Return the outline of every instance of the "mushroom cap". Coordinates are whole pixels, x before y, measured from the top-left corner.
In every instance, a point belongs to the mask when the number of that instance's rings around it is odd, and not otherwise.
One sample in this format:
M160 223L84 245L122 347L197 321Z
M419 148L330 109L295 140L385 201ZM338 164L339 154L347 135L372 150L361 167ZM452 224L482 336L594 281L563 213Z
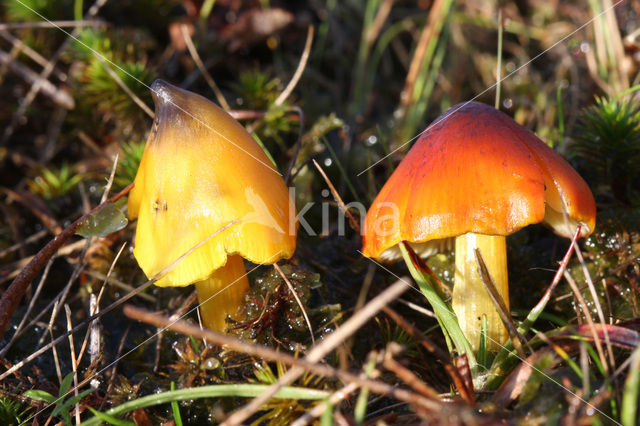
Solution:
M381 190L366 215L363 236L363 252L365 256L391 260L399 257L398 242L405 241L415 244L415 248L424 255L430 255L447 245L451 238L469 232L493 235L508 235L530 224L543 222L559 235L570 238L578 224L582 225L581 236L589 235L595 227L595 201L587 184L566 161L531 132L518 124L507 115L487 105L475 102L467 102L450 108L426 129ZM567 213L568 225L564 218L563 211Z
M256 264L275 262L292 256L295 249L297 228L295 207L284 182L263 151L245 129L227 113L202 96L177 88L161 80L156 80L151 87L156 114L128 202L129 218L138 218L134 255L145 274L151 276L157 274L204 240L234 220L239 221L206 242L185 257L155 284L162 286L182 286L206 279L214 271L225 264L228 255L238 254Z

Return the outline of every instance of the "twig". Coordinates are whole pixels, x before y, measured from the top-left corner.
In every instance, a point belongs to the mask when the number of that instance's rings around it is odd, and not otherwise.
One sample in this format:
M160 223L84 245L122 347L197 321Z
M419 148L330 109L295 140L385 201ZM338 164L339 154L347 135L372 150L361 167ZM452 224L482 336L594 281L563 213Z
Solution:
M328 409L329 405L333 406L348 397L360 387L357 383L352 382L331 394L328 399L328 403L324 401L318 404L305 414L294 421L290 426L304 426L310 423L315 419L319 417Z
M69 93L64 90L58 88L48 80L42 77L30 69L15 61L11 57L11 56L3 51L0 51L0 63L10 67L8 68L31 85L39 85L42 93L48 97L57 105L67 109L73 109L75 106L75 102Z
M523 348L524 337L518 331L513 321L510 316L508 307L506 305L502 296L496 287L480 251L477 247L475 253L476 260L482 283L483 283L485 288L493 303L495 308L507 331L513 345L518 354L522 359L526 358ZM493 342L501 345L505 342Z
M78 356L78 364L81 360L90 338L93 344L89 345L90 362L92 365L98 355L100 342L98 318L90 323L84 338L82 346ZM126 242L122 244L122 245L111 263L110 267L104 280L98 295L92 294L95 298L94 306L93 310L90 306L89 316L96 316L100 311L99 305L110 276L112 274L116 264L126 246Z
M23 53L40 66L45 67L47 64L48 60L18 38L14 37L10 32L4 30L0 30L0 36L12 44L14 48ZM63 82L67 80L67 75L61 71L55 70L53 72L57 79Z
M65 302L70 290L72 285L80 275L86 266L88 262L85 261L84 263L78 263L74 268L70 277L65 286L60 293L56 296L52 311L50 322L52 325L55 320L58 314L61 307ZM43 333L41 337L38 342L38 346L42 344L44 340L46 333Z
M120 77L103 58L102 55L94 55L94 58L98 60L103 66L109 75L128 96L152 119L155 117L154 111L150 109L148 105L143 102L124 82Z
M494 105L495 109L499 109L500 105L501 84L502 80L501 76L503 48L503 33L504 29L503 21L502 8L498 8L498 39L497 54L496 77L496 92L495 103Z
M232 109L227 102L223 94L220 90L212 77L204 65L194 45L186 25L181 23L180 27L181 33L192 58L203 76L213 91L218 101L224 110L228 111Z
M311 24L308 28L306 43L297 68L292 78L286 87L274 102L274 105L278 106L282 104L290 95L293 90L297 84L305 69L309 56L313 39L314 32L314 28Z
M17 250L19 250L29 244L36 241L45 236L49 231L46 229L42 229L44 230L39 231L23 240L1 251L0 252L0 258L1 258Z
M346 383L355 383L362 387L367 387L377 393L391 396L399 400L420 406L433 411L440 411L442 403L426 399L409 391L391 386L383 382L364 378L349 372L332 367L326 364L316 363L306 358L297 358L291 355L277 351L267 347L246 342L236 338L206 329L201 329L197 326L181 320L171 322L168 317L161 316L127 304L123 310L124 314L133 319L147 323L155 327L166 328L176 332L202 339L207 339L214 344L226 346L232 350L270 361L283 363L294 367L290 371L298 370L307 371L317 375L329 378L336 378ZM407 285L400 281L395 283L396 287ZM232 422L231 416L225 422Z
M106 314L141 292L145 290L168 273L187 256L200 247L219 234L243 219L244 217L233 220L228 223L201 241L179 257L172 263L159 272L146 282L135 289L120 299L114 302L105 308L99 313L91 316L81 323L75 326L74 329L61 335L49 344L44 346L22 360L0 375L0 382L11 374L36 358L50 348L58 344L66 337L70 334L74 333L94 320ZM129 189L134 185L132 184L115 196L121 196L125 190ZM91 380L91 378L87 378L81 385Z
M115 377L117 370L118 363L121 358L121 355L124 348L125 343L131 328L131 324L129 324L126 329L123 335L116 354L115 360L113 361L113 365L111 369L109 383L106 390L105 395L110 395L111 390L113 386L113 381ZM107 397L101 402L100 410L102 410L103 404L107 402Z
M96 271L88 270L84 272L90 276L97 279L101 280L105 280L109 283L127 292L133 291L136 288L112 277L107 277L106 275ZM152 295L144 293L141 293L137 296L147 301L153 303L156 301L156 297Z
M61 385L63 380L57 350L55 345L51 346L57 376L59 381L59 385ZM47 330L51 338L52 342L54 341L53 330L53 320L54 316L52 315L48 324ZM55 309L58 305L57 301L53 308Z
M293 154L292 154L287 172L284 179L286 184L290 185L295 175L292 173L296 163L298 155L302 145L304 129L304 114L302 110L299 106L294 106L293 109L297 112L299 116L299 120L298 139L297 139Z
M400 303L417 312L431 318L437 318L434 312L422 306L404 299L400 297L397 301Z
M567 267L572 254L577 244L577 240L580 236L581 232L581 226L578 225L571 241L570 245L557 270L551 283L540 300L531 311L538 313L533 318L527 317L523 322L518 329L519 333L526 334L545 307L549 301L554 290L559 283Z
M116 154L114 160L113 158L113 163L108 181L100 201L100 203L104 203L107 199L109 191L110 192L115 176L115 172L116 174L118 164L119 156L120 155Z
M393 356L401 352L402 350L399 344L392 342L388 344L388 345L383 358L383 366L390 371L412 388L413 390L427 398L439 401L439 393L433 388L422 381L412 372L407 368L403 366L394 359Z
M61 232L62 228L56 219L52 215L41 200L32 194L25 191L21 192L17 192L5 187L0 187L0 190L6 194L9 201L15 200L17 202L21 204L25 207L54 235L55 235Z
M78 394L78 377L77 372L78 364L76 360L75 351L75 347L72 333L68 335L70 348L71 364L73 373L74 389L74 395L77 396ZM68 304L64 304L65 309L67 324L67 329L72 330L73 328L71 320L71 311ZM79 401L75 405L75 412L76 424L80 424L80 418Z
M104 149L103 149L86 133L81 130L78 133L78 138L92 151L97 155L106 159L111 160L111 156L106 153Z
M279 274L283 279L288 287L289 291L291 292L299 306L309 329L312 342L313 346L316 344L313 329L309 318L305 308L291 283L277 263L274 263L273 266Z
M0 300L0 340L5 333L10 323L13 314L24 294L28 286L49 260L58 250L76 231L82 224L88 215L97 211L103 207L106 202L99 205L75 221L40 250L13 281L3 294ZM124 188L120 193L113 196L108 202L115 202L129 192L133 187L133 183Z
M602 343L595 328L595 324L591 315L588 305L587 305L572 276L565 270L564 272L564 276L571 288L575 296L586 319L587 324L592 334L597 351L606 374L609 375L609 365L608 363L602 347ZM601 325L605 326L604 321Z
M64 20L60 21L36 22L8 23L0 24L0 30L8 30L32 28L46 28L50 29L65 28L69 27L73 28L88 27L98 27L105 26L105 22L98 20L84 20L80 21L70 20Z
M360 233L360 227L358 223L351 213L347 208L337 191L327 176L324 171L314 158L313 163L329 187L333 196L335 200L338 204L341 210L346 214L348 219L351 226L356 232Z
M429 352L436 356L452 379L462 398L470 405L475 404L475 397L472 388L467 387L464 380L456 368L452 364L448 354L432 342L419 330L407 321L390 307L386 306L382 310L408 334L415 339Z
M47 81L54 69L56 64L66 50L68 46L80 33L80 29L75 28L70 37L65 39L63 43L53 55L39 75L40 79L33 84L30 90L20 104L18 109L14 114L10 124L5 129L0 143L5 143L12 135L19 123L21 119L26 113L29 107L41 89L42 81ZM96 0L86 13L85 18L91 18L95 16L108 0ZM38 15L50 24L53 24L33 9L28 7L23 3L22 5ZM0 339L4 331L0 322Z
M308 353L304 360L313 363L317 362L340 345L343 341L354 333L366 322L390 302L410 288L406 283L408 279L400 279L393 284L373 299L361 310L357 312L339 328L324 339ZM266 402L283 386L289 385L303 374L304 368L295 366L284 375L275 383L265 390L262 395L254 399L247 405L231 414L222 424L228 426L242 423ZM373 387L365 386L374 391Z
M193 290L190 294L176 311L169 317L170 321L175 321L183 317L197 301L197 291ZM159 368L162 342L164 334L164 330L160 328L157 333L156 355L155 357L153 370L156 374ZM200 327L202 328L202 324L200 318L200 313L199 309L196 309ZM204 344L206 347L206 340Z
M48 277L49 271L53 263L54 257L52 257L47 263L44 270L34 294L30 301L26 311L23 316L12 337L8 343L0 350L0 356L4 356L13 343L19 336L21 331L39 296L47 277Z
M604 325L606 323L603 310L594 284L585 262L580 248L576 245L575 251L583 272L586 281L594 303L599 320ZM610 338L608 332L605 327L604 334L604 338L611 368L615 368L615 359L612 348Z
M433 36L437 36L436 31L436 24L446 0L435 0L432 5L429 14L427 23L423 28L414 53L407 76L405 80L405 84L400 96L400 104L398 117L400 121L404 120L408 107L414 100L414 89L416 80L422 67L429 43Z

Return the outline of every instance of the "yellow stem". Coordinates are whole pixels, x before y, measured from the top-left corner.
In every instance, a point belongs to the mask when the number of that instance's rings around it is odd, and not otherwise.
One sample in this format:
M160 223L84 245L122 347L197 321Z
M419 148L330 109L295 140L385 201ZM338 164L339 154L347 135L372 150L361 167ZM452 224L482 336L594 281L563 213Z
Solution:
M237 310L243 301L244 293L249 290L249 285L242 257L238 255L228 255L226 264L214 272L208 279L196 283L196 288L199 302L203 325L208 328L215 331L224 332L227 327L226 319L229 314L232 318L237 317Z
M509 305L507 264L506 253L506 241L504 236L496 236L468 233L455 238L455 277L452 295L452 307L458 318L459 325L474 350L478 349L480 340L481 320L483 313L487 318L487 348L491 351L497 351L507 339L508 334L498 313L483 283L478 270L478 266L475 254L475 248L479 249L485 263L497 289L504 301L508 309Z

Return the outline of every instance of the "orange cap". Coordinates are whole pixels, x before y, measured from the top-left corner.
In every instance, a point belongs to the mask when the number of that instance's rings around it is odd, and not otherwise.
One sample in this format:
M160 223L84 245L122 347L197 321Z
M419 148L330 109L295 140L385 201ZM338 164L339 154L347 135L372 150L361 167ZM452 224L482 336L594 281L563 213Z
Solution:
M438 118L424 132L386 183L374 201L366 216L363 237L363 255L391 260L399 256L396 245L402 240L418 244L416 249L426 255L435 253L453 237L470 232L493 235L508 235L532 223L544 222L559 235L571 237L579 223L582 227L581 236L589 235L595 227L595 202L589 187L571 166L559 155L533 134L505 114L487 105L475 102L467 102L453 107ZM563 217L563 210L567 213L569 227Z
M162 286L183 286L205 279L226 263L227 255L238 254L254 263L272 263L292 256L296 243L296 211L283 180L263 151L242 126L224 111L202 96L177 88L161 80L156 80L151 87L156 111L156 116L128 202L129 218L138 218L134 255L147 277L157 274L199 243L235 219L239 221L195 250L183 259L156 284Z

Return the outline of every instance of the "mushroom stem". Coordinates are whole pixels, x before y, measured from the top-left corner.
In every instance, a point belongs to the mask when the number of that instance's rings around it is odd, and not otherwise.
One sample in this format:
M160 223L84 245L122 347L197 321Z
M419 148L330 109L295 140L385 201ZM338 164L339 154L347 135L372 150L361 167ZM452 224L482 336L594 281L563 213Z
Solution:
M214 271L212 275L205 280L196 283L196 289L200 306L200 310L204 326L212 330L222 332L227 328L226 319L228 315L235 316L238 308L242 304L244 293L249 290L249 285L243 260L241 256L237 255L228 255L226 264L222 267Z
M486 315L487 321L487 349L493 352L497 351L507 339L508 333L492 300L483 283L475 255L475 249L479 249L496 288L503 299L507 308L509 307L507 261L506 256L506 237L471 233L467 233L456 237L455 242L455 276L452 294L452 307L458 318L460 328L469 341L474 351L478 351L480 340L482 314Z

